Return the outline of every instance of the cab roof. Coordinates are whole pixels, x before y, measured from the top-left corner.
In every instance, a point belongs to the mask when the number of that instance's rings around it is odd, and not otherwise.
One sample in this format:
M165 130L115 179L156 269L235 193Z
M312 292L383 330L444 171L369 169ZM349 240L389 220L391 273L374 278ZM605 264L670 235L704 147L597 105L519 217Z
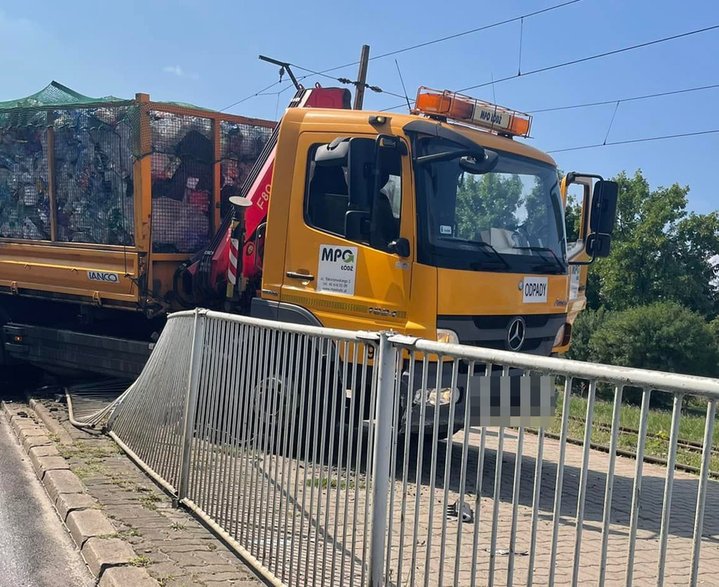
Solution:
M318 108L292 108L285 111L284 122L300 124L308 130L324 131L342 129L340 132L375 133L381 132L397 134L404 134L409 130L421 129L428 134L457 134L482 147L511 153L543 162L556 167L556 163L550 155L528 144L479 128L467 126L462 124L443 121L417 114L401 114L362 110L324 109ZM382 117L387 121L382 124L371 124L370 119Z

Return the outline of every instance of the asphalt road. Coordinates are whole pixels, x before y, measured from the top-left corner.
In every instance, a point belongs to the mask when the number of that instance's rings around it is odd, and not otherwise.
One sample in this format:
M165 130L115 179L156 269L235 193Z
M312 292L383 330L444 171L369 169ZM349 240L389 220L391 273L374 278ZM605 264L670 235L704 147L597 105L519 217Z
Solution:
M94 582L75 547L52 507L47 496L33 472L29 462L12 431L4 414L0 413L0 587L91 587Z

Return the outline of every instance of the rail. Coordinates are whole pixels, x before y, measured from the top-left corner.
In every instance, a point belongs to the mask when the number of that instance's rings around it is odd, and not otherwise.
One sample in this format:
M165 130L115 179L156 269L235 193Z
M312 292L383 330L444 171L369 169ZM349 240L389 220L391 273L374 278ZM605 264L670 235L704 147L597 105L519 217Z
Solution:
M712 555L719 530L719 484L709 479L719 380L605 366L420 340L398 335L354 332L283 324L202 310L172 315L143 372L114 409L108 428L124 449L185 506L207 521L238 553L274 584L412 585L549 584L590 580L602 584L647 579L695 584L713 579ZM682 398L690 394L707 402L699 476L676 470ZM645 462L651 398L658 391L672 394L673 408L664 467ZM641 408L635 460L622 457L620 416L628 387L641 389ZM591 449L596 393L610 394L613 408L607 453ZM573 382L588 384L582 446L568 442ZM554 396L557 383L562 385L560 428L557 440L545 431L559 404Z

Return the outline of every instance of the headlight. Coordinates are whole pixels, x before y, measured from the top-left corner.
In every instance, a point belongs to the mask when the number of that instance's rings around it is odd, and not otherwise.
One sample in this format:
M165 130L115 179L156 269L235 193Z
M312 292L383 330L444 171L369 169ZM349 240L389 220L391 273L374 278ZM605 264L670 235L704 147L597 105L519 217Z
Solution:
M446 387L440 389L432 388L425 390L420 389L415 392L414 401L415 404L421 405L424 397L425 405L438 406L447 405L451 403L456 403L459 399L460 394L459 389Z
M448 329L437 329L436 340L441 343L454 344L459 344L459 339L457 334L455 331Z
M571 336L571 325L568 323L564 323L558 330L553 343L553 347L562 346L568 344Z

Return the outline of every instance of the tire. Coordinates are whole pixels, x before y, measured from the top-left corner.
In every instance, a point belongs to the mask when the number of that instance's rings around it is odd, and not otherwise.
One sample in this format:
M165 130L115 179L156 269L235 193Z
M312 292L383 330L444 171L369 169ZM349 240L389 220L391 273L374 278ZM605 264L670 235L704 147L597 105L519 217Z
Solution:
M451 437L458 432L464 428L463 423L455 422L452 428L451 434L449 434L449 427L446 425L441 425L438 434L438 440L446 440ZM431 429L425 432L425 436L430 439L432 438L432 431Z
M294 353L291 359L274 366L273 372L258 379L251 392L251 420L254 424L252 438L259 449L287 456L301 456L314 457L319 456L322 443L326 447L339 426L340 401L344 401L341 383L333 387L334 363L330 358L315 353L309 361L300 353ZM324 390L330 390L330 395L326 398L320 393ZM331 380L326 381L328 373Z

